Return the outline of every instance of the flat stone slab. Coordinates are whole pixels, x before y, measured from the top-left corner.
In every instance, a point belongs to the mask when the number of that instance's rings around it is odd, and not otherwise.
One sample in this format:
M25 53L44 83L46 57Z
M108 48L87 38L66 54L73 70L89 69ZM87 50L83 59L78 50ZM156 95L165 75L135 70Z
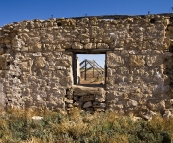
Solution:
M105 93L105 92L104 88L100 87L87 87L83 86L73 85L73 87L72 87L74 91L74 95L76 96L80 96L93 95L104 95Z

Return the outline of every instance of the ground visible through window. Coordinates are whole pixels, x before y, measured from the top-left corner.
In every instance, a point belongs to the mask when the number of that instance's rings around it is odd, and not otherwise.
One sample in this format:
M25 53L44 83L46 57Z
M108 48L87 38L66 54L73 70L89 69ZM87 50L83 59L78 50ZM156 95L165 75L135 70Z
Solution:
M105 54L77 54L77 72L78 84L84 85L89 84L104 85L105 83Z

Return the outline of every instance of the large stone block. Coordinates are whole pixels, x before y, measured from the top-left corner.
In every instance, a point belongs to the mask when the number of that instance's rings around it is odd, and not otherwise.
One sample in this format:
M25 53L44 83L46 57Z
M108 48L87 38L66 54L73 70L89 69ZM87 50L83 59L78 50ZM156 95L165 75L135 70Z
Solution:
M92 103L93 102L90 101L86 102L83 106L83 108L87 108L92 106Z
M109 44L114 40L112 39L111 38L108 34L108 36L103 36L102 39L104 43Z
M95 96L93 95L86 95L88 96L83 96L79 98L79 101L84 101L82 102L90 101L94 101L95 100Z
M104 103L97 102L93 102L93 105L91 105L95 108L105 108L106 106L106 104Z
M17 34L13 40L12 39L12 44L13 48L17 51L20 51L22 46L22 40L18 38Z
M106 63L108 67L124 66L124 58L117 52L118 53L113 53L109 52L107 55L107 63Z
M152 100L148 100L147 105L150 110L155 111L163 111L165 108L165 101L161 100L163 101L159 100L161 101L158 100L155 100L151 99Z
M134 107L138 106L138 102L135 100L131 100L130 98L129 102L128 100L126 106L129 107Z
M42 68L46 66L46 61L44 57L36 57L35 62L34 60L34 65L38 68Z
M59 59L56 63L55 65L58 66L64 66L68 67L72 65L72 61L69 59Z
M130 55L129 58L129 66L144 66L145 65L145 61L143 56L141 55Z
M97 43L97 49L108 49L110 47L105 43Z
M83 87L73 86L74 94L76 96L80 96L95 95L104 95L104 91L103 90L99 88L89 87Z
M70 49L72 46L72 42L69 42L65 41L67 42L62 42L61 44L61 48L64 49Z
M21 62L20 64L20 68L21 68L23 72L25 72L29 71L29 69L28 62Z
M113 75L113 72L111 68L107 68L107 76L110 77Z
M90 31L90 38L95 38L99 35L101 34L102 36L103 32L103 29L100 28L96 26L93 26L91 27L89 33Z
M83 49L83 44L82 44L78 42L74 42L72 45L72 49Z
M146 56L146 62L147 66L159 66L163 64L163 57L160 55L148 55L150 56Z
M84 49L96 49L96 43L89 43L85 45L84 44Z

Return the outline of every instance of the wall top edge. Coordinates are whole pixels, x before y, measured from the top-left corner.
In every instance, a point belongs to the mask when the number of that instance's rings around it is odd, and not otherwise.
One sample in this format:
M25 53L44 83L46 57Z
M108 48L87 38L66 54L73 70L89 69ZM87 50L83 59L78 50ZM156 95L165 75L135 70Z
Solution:
M90 18L95 17L99 19L115 19L124 18L133 17L131 18L135 17L139 17L137 16L142 17L144 17L154 15L166 16L170 17L168 16L172 17L173 15L173 13L160 13L158 14L153 14L139 15L107 15L93 16L88 16L78 17L74 17L64 18L67 19L77 19L86 18Z
M154 14L138 15L106 15L96 16L92 16L76 17L60 18L51 18L43 20L39 19L28 20L24 20L20 22L18 22L8 23L3 26L0 26L0 30L3 30L1 29L5 27L5 26L18 24L24 22L36 22L36 21L40 22L55 21L71 20L78 20L86 18L89 19L107 20L119 20L131 18L138 19L138 20L142 18L150 18L148 19L156 18L160 19L161 17L161 19L170 18L172 19L173 17L173 13L161 13L159 14Z

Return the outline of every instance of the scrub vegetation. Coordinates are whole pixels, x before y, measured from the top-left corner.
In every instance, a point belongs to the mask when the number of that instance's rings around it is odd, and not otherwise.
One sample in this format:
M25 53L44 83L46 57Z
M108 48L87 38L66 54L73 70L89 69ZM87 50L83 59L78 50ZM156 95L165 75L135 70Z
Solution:
M35 111L27 110L29 111L17 110L13 110L9 109L5 112L1 112L0 117L0 143L171 143L171 139L173 139L173 118L168 119L164 119L159 116L155 116L152 120L148 121L141 119L134 121L132 117L124 116L120 116L113 112L103 112L91 114L81 110L77 109L70 110L68 114L60 112L46 111ZM44 118L40 120L32 120L32 116L41 116Z

